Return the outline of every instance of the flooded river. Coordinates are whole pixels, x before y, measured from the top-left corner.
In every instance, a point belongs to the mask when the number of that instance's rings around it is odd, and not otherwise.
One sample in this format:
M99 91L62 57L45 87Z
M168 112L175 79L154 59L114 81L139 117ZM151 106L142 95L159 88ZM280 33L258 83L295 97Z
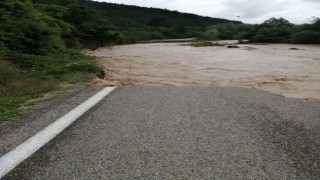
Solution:
M107 80L110 85L128 85L161 86L167 85L178 86L198 86L243 87L260 89L282 94L289 97L312 99L316 99L320 100L320 46L312 45L297 45L279 44L257 45L239 45L240 48L232 49L225 47L194 47L179 43L158 43L154 44L142 44L115 46L110 48L102 48L94 52L95 56L100 57L100 62L104 65L107 70ZM292 50L289 48L296 48L299 50Z

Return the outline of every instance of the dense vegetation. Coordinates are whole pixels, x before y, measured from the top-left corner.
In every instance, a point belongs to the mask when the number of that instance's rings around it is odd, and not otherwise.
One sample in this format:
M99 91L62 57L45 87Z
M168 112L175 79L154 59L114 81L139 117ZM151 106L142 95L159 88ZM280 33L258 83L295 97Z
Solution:
M197 37L207 26L222 23L233 22L231 23L240 24L241 22L205 17L173 11L151 8L145 8L134 6L130 6L107 3L103 3L84 0L50 0L50 6L59 7L59 6L65 9L65 14L56 18L64 21L72 25L75 29L71 35L67 44L72 47L76 47L76 42L81 45L91 45L91 47L99 46L111 43L119 44L128 43L133 43L139 41L154 39L182 38L193 37ZM48 4L49 0L33 0L34 3ZM52 8L46 8L44 11L52 13Z
M320 44L320 18L314 18L311 24L294 25L287 20L282 18L271 18L260 24L253 25L251 24L246 24L224 23L207 27L205 32L201 33L200 37L198 38L206 40L229 39L247 39L252 42L275 43L290 43L313 44Z
M198 37L200 39L212 40L221 39L249 39L254 42L267 42L282 43L286 42L297 43L320 43L320 19L315 19L311 24L295 25L282 18L278 19L272 18L259 25L244 24L240 22L222 19L198 16L197 15L159 9L103 3L86 0L1 0L0 5L0 113L0 121L6 120L19 113L17 107L27 100L38 96L43 93L57 89L61 82L76 83L84 81L90 73L97 73L103 69L92 58L79 52L83 49L88 48L93 49L97 47L107 45L133 43L146 40Z

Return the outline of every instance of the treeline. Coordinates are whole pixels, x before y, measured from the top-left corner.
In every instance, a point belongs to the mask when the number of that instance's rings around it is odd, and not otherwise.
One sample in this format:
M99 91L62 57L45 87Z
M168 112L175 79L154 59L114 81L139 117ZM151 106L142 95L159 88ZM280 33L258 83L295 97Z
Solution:
M241 22L227 20L200 16L192 14L182 13L167 10L151 8L144 8L135 6L123 5L82 0L32 0L36 5L47 6L44 12L54 14L52 11L56 11L56 8L49 8L53 6L65 11L59 13L60 16L56 18L65 22L73 26L74 30L70 37L66 44L71 47L76 47L79 45L93 46L92 47L105 45L110 43L117 44L121 44L134 43L138 41L157 39L180 38L195 37L199 36L200 32L205 30L206 26L222 23L233 22L231 23L240 24ZM74 42L80 43L76 45Z
M293 43L312 44L316 44L320 43L320 19L314 18L311 24L294 25L287 20L282 18L276 19L277 18L272 18L259 25L253 26L253 30L248 33L248 38L255 42L259 42L280 43Z
M289 43L312 44L320 44L320 18L314 18L310 24L295 25L291 23L287 20L283 18L271 18L260 24L253 25L251 24L246 24L224 23L207 27L205 32L201 33L199 37L201 39L207 40L230 39L247 39L252 42L273 43Z

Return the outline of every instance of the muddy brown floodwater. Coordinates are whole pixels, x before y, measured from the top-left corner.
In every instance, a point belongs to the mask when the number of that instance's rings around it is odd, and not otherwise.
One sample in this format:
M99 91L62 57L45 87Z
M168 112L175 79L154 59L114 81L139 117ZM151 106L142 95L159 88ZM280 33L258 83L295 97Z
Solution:
M241 47L233 50L226 47L194 47L179 43L157 43L155 44L142 44L115 46L110 48L102 48L94 52L95 56L100 57L100 62L104 65L107 70L107 81L113 85L132 85L155 86L171 85L174 86L200 86L243 87L260 89L282 94L289 97L312 99L320 100L320 46L316 45L299 45L279 44L257 45L238 45ZM292 50L289 48L298 48L298 50Z

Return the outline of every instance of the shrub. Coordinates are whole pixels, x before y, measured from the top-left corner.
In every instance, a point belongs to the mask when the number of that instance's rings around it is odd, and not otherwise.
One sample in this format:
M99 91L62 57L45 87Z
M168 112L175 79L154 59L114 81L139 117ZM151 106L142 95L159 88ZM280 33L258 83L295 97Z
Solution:
M311 44L315 44L320 43L320 32L310 31L301 31L303 32L299 32L293 35L291 39L291 42L294 43Z
M76 72L80 72L95 73L103 71L103 68L95 63L93 62L75 62L75 63L64 65L58 65L50 67L47 72L48 75L62 75L68 73Z
M18 77L20 73L20 71L11 63L7 61L0 60L0 86L3 85L7 84Z
M191 45L191 46L195 47L199 47L212 46L224 46L224 44L222 44L215 42L216 43L209 41L194 41L196 42L192 42Z

